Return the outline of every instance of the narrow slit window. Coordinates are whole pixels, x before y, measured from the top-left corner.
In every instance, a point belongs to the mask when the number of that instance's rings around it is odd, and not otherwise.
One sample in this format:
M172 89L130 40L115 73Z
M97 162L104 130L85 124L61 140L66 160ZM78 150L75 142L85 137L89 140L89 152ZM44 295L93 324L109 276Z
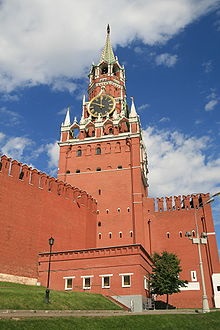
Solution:
M96 155L100 155L101 153L101 149L102 148L98 147L96 149Z
M78 157L82 156L82 151L83 150L79 149L77 151L77 157Z

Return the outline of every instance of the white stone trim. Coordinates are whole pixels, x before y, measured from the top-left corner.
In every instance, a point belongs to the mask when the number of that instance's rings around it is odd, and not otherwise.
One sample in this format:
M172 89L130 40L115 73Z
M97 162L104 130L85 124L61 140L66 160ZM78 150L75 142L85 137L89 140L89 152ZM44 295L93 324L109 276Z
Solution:
M28 285L40 285L40 284L37 279L38 278L31 278L22 276L18 276L9 274L0 273L0 281L10 282L23 284Z
M183 291L196 291L200 290L200 286L199 282L188 282L186 285L186 287L180 287L180 290Z

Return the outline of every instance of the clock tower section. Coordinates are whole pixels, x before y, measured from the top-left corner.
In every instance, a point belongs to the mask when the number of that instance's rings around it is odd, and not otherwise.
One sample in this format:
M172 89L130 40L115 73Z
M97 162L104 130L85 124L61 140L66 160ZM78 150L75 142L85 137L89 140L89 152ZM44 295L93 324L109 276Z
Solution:
M131 107L127 104L124 67L120 65L112 49L110 38L110 29L108 24L105 45L98 64L92 64L89 74L88 97L83 96L82 115L80 120L75 119L71 123L69 108L61 128L61 138L59 143L60 151L58 178L81 189L83 199L83 190L92 195L97 201L98 210L97 221L97 247L101 247L139 243L146 247L144 211L147 198L147 160L145 147L143 142L139 118L136 111L133 98L131 98Z

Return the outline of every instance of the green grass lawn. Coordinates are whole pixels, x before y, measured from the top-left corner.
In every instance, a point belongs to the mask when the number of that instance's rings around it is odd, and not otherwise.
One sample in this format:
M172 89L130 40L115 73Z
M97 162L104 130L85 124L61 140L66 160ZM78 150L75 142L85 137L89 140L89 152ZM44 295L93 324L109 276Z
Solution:
M51 289L50 296L50 304L46 304L44 301L45 293L45 287L30 286L12 283L0 282L0 309L8 309L29 310L27 309L36 310L45 310L43 309L52 310L112 310L121 309L119 307L101 295L97 294L93 294L81 292L72 292L52 291Z
M177 330L181 329L186 330L220 330L220 312L213 312L206 314L156 315L131 315L106 317L88 317L72 317L37 318L21 319L12 315L13 319L0 319L0 330L21 329L35 329L39 330L44 329L52 330L69 329L85 330L102 329L108 330L115 329L124 329L128 330L133 329L161 330L165 329L173 330ZM0 282L0 309L21 309L42 310L46 309L61 310L115 310L120 308L107 299L100 295L86 293L72 292L65 292L51 291L51 300L50 304L45 304L44 300L45 292L45 288L41 287L23 285L11 283Z
M0 330L23 329L35 329L42 330L40 329L57 330L63 329L96 330L103 329L107 330L116 329L136 330L140 329L155 330L182 330L219 330L220 326L220 312L213 312L208 314L178 315L143 315L104 317L105 318L97 317L64 318L36 319L12 320L0 320Z

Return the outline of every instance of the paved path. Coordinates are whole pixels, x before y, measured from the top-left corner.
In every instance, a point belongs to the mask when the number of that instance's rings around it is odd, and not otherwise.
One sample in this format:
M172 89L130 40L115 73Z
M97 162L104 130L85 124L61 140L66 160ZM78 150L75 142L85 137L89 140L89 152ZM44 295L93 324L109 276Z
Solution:
M0 310L0 319L6 318L15 319L27 318L38 317L40 318L45 317L84 317L103 317L118 316L131 315L129 316L136 315L147 315L152 314L150 315L167 314L195 314L199 312L192 309L174 309L172 310L150 310L138 313L118 310Z

